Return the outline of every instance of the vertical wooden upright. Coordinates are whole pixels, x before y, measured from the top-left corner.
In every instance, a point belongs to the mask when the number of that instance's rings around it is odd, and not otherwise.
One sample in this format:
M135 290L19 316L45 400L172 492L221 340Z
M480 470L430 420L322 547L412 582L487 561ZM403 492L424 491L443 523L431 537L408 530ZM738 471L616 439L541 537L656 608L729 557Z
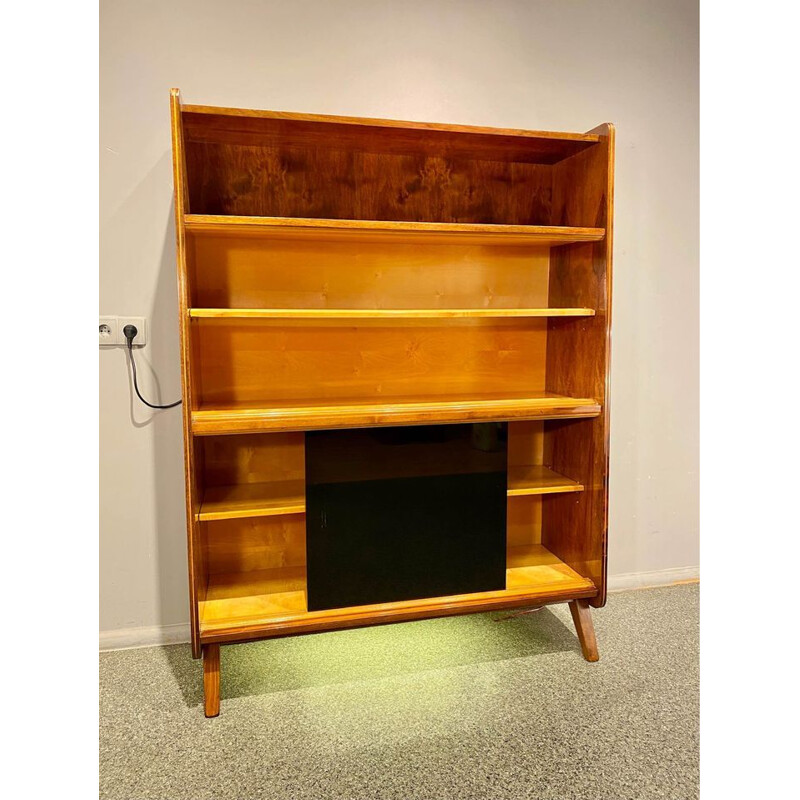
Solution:
M185 217L189 212L189 206L180 93L178 89L172 89L170 95L176 245L179 312L183 434L184 452L188 563L189 571L189 605L192 653L195 658L199 658L201 653L199 622L199 602L204 598L205 576L203 548L199 541L196 518L200 502L195 456L194 442L191 430L191 412L194 407L189 306L189 280L187 272Z
M606 601L608 502L610 349L613 218L614 127L606 123L590 132L600 137L599 145L559 162L553 169L553 191L552 222L559 225L593 225L605 229L605 237L598 242L565 246L551 252L549 304L556 306L568 300L593 307L595 316L576 320L551 320L549 324L547 388L555 392L587 394L598 400L602 411L591 423L580 425L557 422L549 423L548 460L556 470L579 479L587 489L579 495L550 497L543 505L543 543L553 552L595 583L599 593L588 602L598 608Z

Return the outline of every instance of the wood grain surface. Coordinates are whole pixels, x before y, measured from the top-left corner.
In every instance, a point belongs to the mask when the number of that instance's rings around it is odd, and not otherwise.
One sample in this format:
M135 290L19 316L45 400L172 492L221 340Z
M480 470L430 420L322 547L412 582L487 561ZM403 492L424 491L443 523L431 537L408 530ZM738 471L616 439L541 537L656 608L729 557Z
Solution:
M602 143L554 166L554 222L561 224L590 224L603 226L608 233L603 241L591 244L575 244L554 250L551 257L550 304L557 306L567 297L571 303L591 305L596 311L595 316L576 320L549 320L546 385L549 392L586 393L597 399L603 410L594 420L578 423L552 422L547 427L545 462L554 469L582 483L586 491L572 495L555 495L543 501L543 543L597 586L598 592L591 604L602 607L606 597L609 430L608 401L611 309L611 262L613 231L613 188L614 126L602 126L597 131Z
M219 643L550 602L570 601L585 657L597 656L589 606L605 603L608 499L608 396L613 200L614 128L606 124L585 135L183 105L175 89L170 97L174 173L191 618L193 656L203 655L207 715L219 711ZM305 603L305 430L508 420L508 565L506 590L308 614Z

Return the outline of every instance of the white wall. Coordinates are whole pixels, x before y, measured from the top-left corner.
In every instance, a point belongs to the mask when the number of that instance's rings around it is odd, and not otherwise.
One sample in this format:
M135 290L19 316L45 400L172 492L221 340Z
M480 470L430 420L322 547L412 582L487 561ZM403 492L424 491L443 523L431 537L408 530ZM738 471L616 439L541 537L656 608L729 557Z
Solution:
M140 356L142 385L165 403L179 397L179 377L168 97L172 85L182 89L183 102L523 128L585 131L606 120L617 124L617 144L610 540L610 574L645 572L698 565L698 33L696 0L280 0L103 0L101 4L101 314L148 315L151 341ZM188 621L180 411L151 412L132 399L123 350L101 351L101 631L184 624Z

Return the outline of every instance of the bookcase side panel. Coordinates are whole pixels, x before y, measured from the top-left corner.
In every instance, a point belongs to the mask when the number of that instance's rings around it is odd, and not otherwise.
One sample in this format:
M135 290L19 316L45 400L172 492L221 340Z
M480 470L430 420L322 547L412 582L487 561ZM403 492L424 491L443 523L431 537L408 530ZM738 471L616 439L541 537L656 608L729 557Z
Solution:
M550 320L548 329L546 386L548 391L567 393L583 393L596 399L602 406L602 413L595 419L576 422L553 421L546 424L545 461L555 470L585 485L585 492L548 497L543 500L543 543L576 571L592 580L598 588L598 595L590 601L596 607L604 606L606 595L608 503L609 414L608 401L611 307L611 261L613 234L613 184L614 126L605 125L594 131L602 136L599 144L555 165L553 173L553 225L591 225L606 228L606 237L598 243L570 245L554 249L551 254L550 305L557 306L566 301L584 304L597 310L594 317L577 320Z
M188 312L190 293L186 235L184 225L184 215L189 212L184 139L180 93L174 88L170 95L176 241L177 281L178 287L183 430L189 587L190 622L193 656L198 659L201 654L199 626L199 602L204 599L207 583L207 574L205 566L205 550L201 542L197 524L195 520L201 499L197 480L196 457L191 427L191 412L194 407L194 386L192 374L192 344Z

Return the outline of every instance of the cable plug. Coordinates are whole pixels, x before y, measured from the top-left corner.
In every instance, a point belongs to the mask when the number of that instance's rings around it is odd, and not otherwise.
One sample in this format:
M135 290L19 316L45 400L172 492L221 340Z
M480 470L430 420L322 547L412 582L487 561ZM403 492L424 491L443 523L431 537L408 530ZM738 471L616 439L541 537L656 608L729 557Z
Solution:
M126 339L128 348L132 348L133 341L138 333L138 330L136 326L131 324L127 324L123 329L123 333Z

